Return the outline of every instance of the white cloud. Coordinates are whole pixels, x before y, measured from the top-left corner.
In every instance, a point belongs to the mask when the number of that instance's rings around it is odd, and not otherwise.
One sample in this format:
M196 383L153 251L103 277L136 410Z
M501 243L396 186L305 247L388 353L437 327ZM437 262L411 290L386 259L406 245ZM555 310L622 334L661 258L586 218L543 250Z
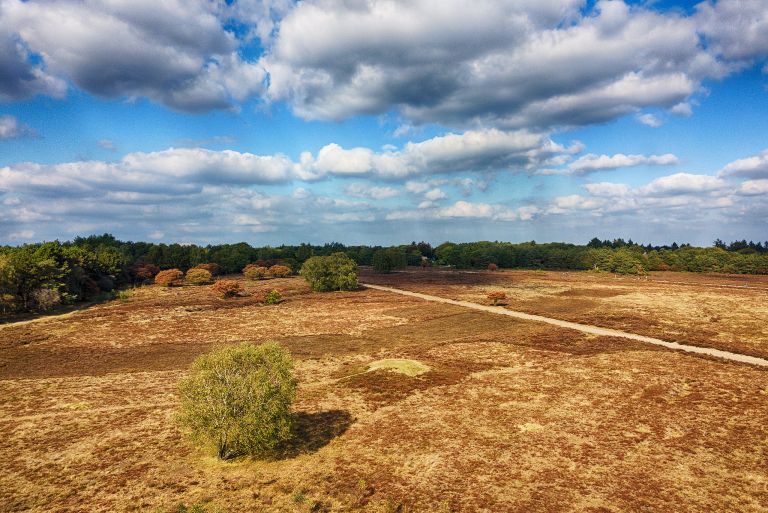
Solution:
M630 190L630 186L620 183L600 182L602 183L593 183L585 184L584 187L592 196L603 197L611 197L624 196L628 194Z
M619 153L612 156L604 155L587 154L568 165L568 170L573 173L582 174L598 171L640 166L667 166L679 164L679 160L674 154L654 155L647 156L643 155L627 155Z
M640 194L648 196L663 196L705 193L724 189L726 185L724 181L714 176L708 175L701 175L685 173L677 173L670 175L661 177L656 179L639 189Z
M739 187L737 193L744 196L754 196L763 195L768 196L768 179L762 179L758 180L749 180L742 183Z
M350 196L364 198L376 199L377 200L386 199L395 197L400 193L397 189L390 187L377 187L358 183L354 183L345 188L345 193Z
M648 126L652 128L657 128L663 125L663 120L657 116L652 114L643 114L637 116L638 121L642 124Z
M768 149L756 155L736 160L726 165L719 171L718 176L723 177L729 176L751 178L763 178L768 177Z
M447 198L447 194L442 190L438 188L435 188L428 191L424 194L424 198L429 201L433 202L438 200Z
M27 126L19 122L18 119L10 115L0 116L0 140L14 139L26 136L34 136L35 132Z
M47 74L68 78L83 90L104 97L147 97L179 110L198 111L230 107L233 101L241 101L262 91L266 72L257 64L243 61L237 54L238 43L234 35L224 29L218 6L213 2L171 0L160 3L148 0L82 1L71 0L26 2L18 0L2 0L0 7L0 25L14 28L8 37L18 40L22 50L16 49L17 59L28 69L16 64L2 89L28 89L22 93L6 92L11 98L24 97L39 92L62 96L64 92L62 81ZM23 87L25 73L29 75L27 51L41 55L44 65L33 68L38 77Z
M339 119L358 114L384 113L395 107L408 123L441 123L455 126L482 125L509 128L540 126L580 125L604 121L648 107L671 108L687 100L697 90L702 77L722 75L722 67L700 44L695 20L670 11L664 14L638 6L629 7L620 1L602 1L582 15L582 0L557 1L477 0L469 10L461 0L389 0L348 3L325 0L305 0L283 18L272 51L262 61L270 76L269 97L288 100L298 115L309 119Z
M695 19L699 30L707 39L710 48L712 52L726 59L733 61L748 61L755 58L762 58L768 55L768 11L764 0L718 0L717 2L703 1L697 5Z

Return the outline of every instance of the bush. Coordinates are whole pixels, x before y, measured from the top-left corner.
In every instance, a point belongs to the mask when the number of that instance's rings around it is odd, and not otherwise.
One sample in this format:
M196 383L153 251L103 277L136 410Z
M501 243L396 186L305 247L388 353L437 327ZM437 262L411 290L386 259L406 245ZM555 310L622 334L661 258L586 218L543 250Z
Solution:
M229 298L237 296L242 294L243 290L238 281L234 280L218 280L212 285L211 289L218 295L223 298Z
M169 287L177 285L181 285L182 281L184 278L184 273L178 269L168 269L170 270L160 271L155 277L155 283L162 286Z
M487 299L491 301L494 306L497 306L499 302L507 299L505 292L501 291L494 291L487 294Z
M291 268L283 265L274 265L268 269L268 273L270 276L283 278L291 276L292 272Z
M260 280L264 278L267 274L268 268L260 266L253 264L248 264L242 271L244 276L250 280Z
M160 271L159 267L153 264L149 263L138 263L131 267L129 270L130 275L133 276L135 282L142 282L152 280Z
M181 405L179 419L182 426L187 429L193 440L201 445L214 448L218 457L224 459L242 455L262 456L271 453L291 435L290 407L295 396L296 382L292 374L292 360L290 354L280 346L274 343L255 345L245 343L238 346L223 348L197 358L192 365L190 375L180 383Z
M212 274L210 271L200 268L193 268L188 270L185 277L186 281L195 285L201 285L206 284L211 282L212 278Z
M498 265L494 263L489 263L487 267L488 270L491 271L497 271L498 269Z
M265 298L265 303L268 304L278 304L282 299L281 295L278 290L273 290L267 294Z
M302 266L300 274L306 279L310 286L315 291L352 290L358 287L357 276L357 264L345 254L340 252L327 256L317 256L309 258Z
M218 264L214 263L203 263L195 266L191 269L202 269L208 271L213 276L220 274L221 268Z
M61 304L61 295L57 290L46 288L39 288L32 292L31 296L37 310L43 311L47 311Z

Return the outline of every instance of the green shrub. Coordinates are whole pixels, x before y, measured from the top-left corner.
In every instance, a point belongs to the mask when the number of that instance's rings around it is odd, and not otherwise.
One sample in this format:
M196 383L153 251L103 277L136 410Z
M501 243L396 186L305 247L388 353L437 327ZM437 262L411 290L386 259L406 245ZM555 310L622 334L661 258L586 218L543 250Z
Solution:
M193 268L188 270L185 277L186 281L192 284L197 285L201 285L206 284L211 282L212 278L212 273L206 269L200 268Z
M272 343L258 345L244 344L223 348L197 358L192 365L191 374L180 383L181 409L178 419L194 441L204 446L213 448L219 458L226 459L243 455L263 456L272 453L280 443L288 439L291 432L291 419L290 408L295 395L296 383L292 374L292 360L290 354L278 344Z
M278 304L282 299L281 294L276 290L272 290L272 291L268 293L265 297L265 303L268 304Z
M357 264L344 253L339 252L328 256L317 256L309 258L302 266L300 274L305 278L314 291L351 290L356 289L358 285L357 278Z

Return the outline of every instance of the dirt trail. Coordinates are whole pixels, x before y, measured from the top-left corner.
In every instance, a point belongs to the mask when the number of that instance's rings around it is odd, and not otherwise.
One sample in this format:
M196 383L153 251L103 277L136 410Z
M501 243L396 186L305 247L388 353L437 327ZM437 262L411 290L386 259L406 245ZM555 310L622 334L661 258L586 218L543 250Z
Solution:
M542 322L561 327L601 336L619 337L648 343L665 347L671 349L711 356L741 363L745 363L768 368L768 360L761 358L705 347L687 345L617 330L565 321L506 309L502 307L488 306L470 302L449 299L390 287L361 283L364 287L394 293L430 301L455 305L496 314L500 314L531 321Z

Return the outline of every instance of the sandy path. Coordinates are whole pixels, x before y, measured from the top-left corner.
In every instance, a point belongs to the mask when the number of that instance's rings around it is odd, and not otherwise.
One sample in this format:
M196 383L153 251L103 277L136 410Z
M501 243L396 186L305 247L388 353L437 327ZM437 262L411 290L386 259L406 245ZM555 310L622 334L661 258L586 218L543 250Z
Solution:
M648 343L665 347L671 349L706 355L737 362L750 364L768 368L768 360L761 358L710 348L687 345L617 330L565 321L511 310L501 307L488 306L470 302L454 300L390 287L361 283L364 287L394 293L430 301L444 303L531 321L541 322L586 333L602 336L619 337Z

